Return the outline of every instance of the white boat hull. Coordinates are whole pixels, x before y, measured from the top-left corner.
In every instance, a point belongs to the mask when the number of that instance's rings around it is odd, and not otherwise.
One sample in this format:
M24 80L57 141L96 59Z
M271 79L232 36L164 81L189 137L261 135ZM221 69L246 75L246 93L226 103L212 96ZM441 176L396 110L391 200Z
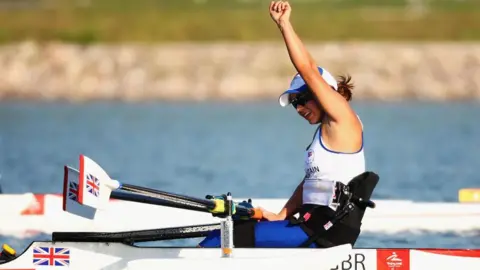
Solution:
M194 248L142 248L116 243L69 243L59 242L55 243L45 242L34 242L21 256L5 264L0 265L0 269L29 268L40 268L64 266L69 269L95 270L100 269L118 270L125 269L167 269L171 270L176 269L181 270L185 269L208 270L217 268L224 269L245 269L246 265L250 269L265 269L269 267L283 267L287 264L294 264L301 269L311 269L328 270L333 268L351 252L351 245L344 245L327 249L235 249L232 258L222 258L220 249Z
M0 265L0 269L75 269L88 270L107 269L112 270L135 269L193 269L198 270L209 269L272 269L276 268L332 270L362 269L373 270L422 270L426 269L447 270L455 269L459 267L463 270L480 270L480 250L454 250L436 249L432 250L418 249L351 249L350 244L327 249L253 249L241 248L233 249L233 258L222 258L220 248L162 248L154 247L144 248L115 243L37 242L33 242L18 258Z
M86 219L69 213L62 210L62 196L54 194L16 194L12 195L2 194L0 198L0 205L9 206L0 208L0 235L5 235L23 238L35 233L41 233L50 234L55 231L121 231L183 226L187 225L219 222L219 220L206 213L132 202L112 200L107 209L98 211L95 220ZM366 212L362 228L362 232L396 233L402 231L462 232L480 229L480 208L478 204L445 203L434 203L402 201L375 200L377 207ZM253 199L253 204L276 212L284 205L287 199ZM129 218L125 218L124 212L129 212Z

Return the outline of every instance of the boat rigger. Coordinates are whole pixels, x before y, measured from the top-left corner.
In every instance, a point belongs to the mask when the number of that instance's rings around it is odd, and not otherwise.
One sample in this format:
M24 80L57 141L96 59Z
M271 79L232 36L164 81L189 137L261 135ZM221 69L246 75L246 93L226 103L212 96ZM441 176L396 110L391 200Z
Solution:
M136 230L163 227L183 226L195 223L208 223L219 222L218 218L199 212L162 206L111 199L106 208L97 212L97 218L93 220L84 219L62 210L62 194L36 194L28 193L24 194L0 194L0 205L9 205L0 209L1 220L0 225L0 235L4 235L21 238L30 236L34 233L41 233L50 234L55 231L115 231ZM474 203L417 202L400 200L375 200L377 206L375 210L366 212L361 231L394 234L402 231L415 232L450 232L459 233L480 230L480 204ZM287 199L252 198L253 204L274 210L282 208ZM127 220L123 216L124 211L128 211L132 218ZM175 216L175 219L165 219L164 216ZM247 198L240 198L237 200L242 201Z

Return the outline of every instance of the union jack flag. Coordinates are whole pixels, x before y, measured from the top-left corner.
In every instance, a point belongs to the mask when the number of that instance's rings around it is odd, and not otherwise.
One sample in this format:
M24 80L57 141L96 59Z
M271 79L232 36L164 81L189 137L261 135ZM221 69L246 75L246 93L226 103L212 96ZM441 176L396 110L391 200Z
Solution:
M78 184L74 182L69 182L68 198L72 200L78 201Z
M41 247L35 247L33 251L33 265L52 266L69 266L70 262L70 250L67 248L42 247Z
M90 174L87 174L86 179L87 177L87 183L86 188L87 186L87 191L97 197L99 196L99 189L100 181L94 176Z

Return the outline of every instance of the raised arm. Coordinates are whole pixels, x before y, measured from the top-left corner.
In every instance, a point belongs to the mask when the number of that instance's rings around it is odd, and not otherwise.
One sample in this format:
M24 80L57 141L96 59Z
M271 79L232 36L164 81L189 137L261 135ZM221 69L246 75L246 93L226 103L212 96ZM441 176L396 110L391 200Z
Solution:
M332 120L336 122L354 121L358 121L357 117L346 99L328 85L322 77L318 70L318 66L313 59L296 33L289 19L291 11L291 8L288 2L276 1L272 1L270 5L270 13L273 19L277 24L281 32L288 51L289 56L294 66L314 95L319 103Z

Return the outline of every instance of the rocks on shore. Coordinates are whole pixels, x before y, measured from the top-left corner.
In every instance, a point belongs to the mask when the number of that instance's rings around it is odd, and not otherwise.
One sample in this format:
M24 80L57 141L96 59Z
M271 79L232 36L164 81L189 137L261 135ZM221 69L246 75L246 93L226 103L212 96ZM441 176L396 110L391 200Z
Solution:
M295 72L283 43L238 43L164 44L145 45L141 44L102 44L85 46L73 44L25 42L0 46L0 99L11 98L52 100L59 99L77 101L96 99L117 99L130 101L160 99L167 100L190 99L194 100L221 99L241 100L255 98L275 98L287 87ZM325 67L335 75L350 74L355 84L354 99L403 99L407 98L441 100L464 99L480 99L480 44L469 43L329 43L307 44L308 49L319 65Z

